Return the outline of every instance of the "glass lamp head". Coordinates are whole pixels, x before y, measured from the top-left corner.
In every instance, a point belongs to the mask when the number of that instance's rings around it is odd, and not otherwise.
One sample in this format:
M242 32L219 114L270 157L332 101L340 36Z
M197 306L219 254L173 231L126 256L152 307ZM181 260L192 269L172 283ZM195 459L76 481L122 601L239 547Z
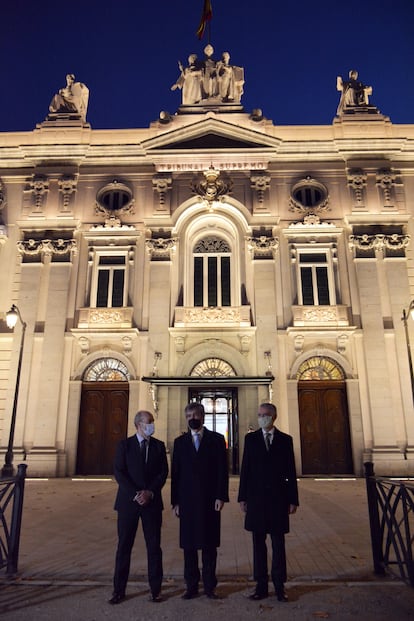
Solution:
M18 313L16 307L13 305L10 310L6 313L6 323L9 329L13 329L16 325L18 320Z

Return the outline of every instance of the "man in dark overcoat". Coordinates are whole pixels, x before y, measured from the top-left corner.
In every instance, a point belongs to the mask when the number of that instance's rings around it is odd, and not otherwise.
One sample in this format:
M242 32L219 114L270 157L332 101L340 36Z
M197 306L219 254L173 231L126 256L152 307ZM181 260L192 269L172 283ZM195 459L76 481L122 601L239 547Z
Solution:
M292 437L276 429L274 425L277 415L276 407L268 402L259 406L258 415L259 430L246 435L240 478L240 482L238 499L242 510L245 514L245 529L252 532L254 576L256 583L255 591L250 595L250 599L260 600L268 596L268 575L266 537L270 534L272 545L272 557L271 576L278 601L287 601L284 585L287 579L286 570L285 533L289 532L289 514L295 513L299 503Z
M189 403L184 410L188 426L188 432L175 439L174 445L171 472L171 502L176 515L180 520L180 546L184 551L184 577L186 584L186 590L182 597L187 600L197 596L200 577L198 561L198 550L202 550L202 577L205 595L213 599L217 597L215 590L217 584L216 571L217 548L220 544L220 513L224 503L228 501L228 470L226 448L224 436L203 426L204 420L204 406L199 403Z
M150 599L155 602L161 601L160 593L163 575L161 540L161 530L163 505L161 491L168 474L168 466L164 442L152 437L154 430L154 418L149 411L139 411L135 417L136 434L120 442L117 448L114 466L114 474L119 486L114 507L118 514L118 545L115 564L113 597L108 602L112 604L120 604L125 598L125 592L130 568L131 554L140 518L141 519L147 551L148 577L151 594Z

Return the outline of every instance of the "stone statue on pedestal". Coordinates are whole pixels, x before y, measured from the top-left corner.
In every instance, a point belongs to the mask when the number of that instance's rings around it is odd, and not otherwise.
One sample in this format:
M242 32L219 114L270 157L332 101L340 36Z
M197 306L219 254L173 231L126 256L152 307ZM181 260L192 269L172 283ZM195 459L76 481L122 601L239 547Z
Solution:
M341 76L337 76L337 90L342 92L336 115L340 115L348 108L354 108L360 106L368 106L369 102L368 98L372 93L372 86L365 86L362 82L358 81L358 72L352 69L349 73L349 78L347 81L343 81Z
M213 59L214 48L209 44L204 49L205 57L203 61L198 61L196 54L191 54L188 59L188 67L184 68L179 61L179 66L181 73L175 84L171 88L171 90L182 89L182 105L191 105L202 104L202 105L228 103L240 104L244 82L244 68L230 65L230 55L227 51L223 53L220 62Z
M53 113L72 114L78 114L84 122L86 119L86 115L89 96L89 90L84 83L76 82L74 74L66 74L66 86L58 91L58 93L54 95L49 107L49 111Z

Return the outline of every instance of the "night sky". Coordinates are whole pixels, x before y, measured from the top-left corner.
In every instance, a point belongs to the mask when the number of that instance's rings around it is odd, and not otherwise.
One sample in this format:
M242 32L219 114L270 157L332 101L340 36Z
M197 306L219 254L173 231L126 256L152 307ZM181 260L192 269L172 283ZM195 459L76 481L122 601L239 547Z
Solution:
M203 59L207 37L200 42L195 35L202 11L203 0L75 0L55 2L48 0L3 0L1 14L0 57L2 80L0 103L0 131L30 130L45 119L52 95L65 85L65 73L73 73L90 88L90 95L87 119L94 129L146 127L164 110L175 113L181 102L181 91L169 91L179 74L177 60L187 64L188 55L193 52ZM357 68L361 82L374 88L370 101L395 123L414 123L414 0L329 0L211 0L213 9L211 25L211 43L215 49L214 58L219 59L223 51L230 51L232 64L245 67L245 84L242 102L246 113L257 107L277 125L331 124L339 101L336 83L337 74L346 78L350 69Z

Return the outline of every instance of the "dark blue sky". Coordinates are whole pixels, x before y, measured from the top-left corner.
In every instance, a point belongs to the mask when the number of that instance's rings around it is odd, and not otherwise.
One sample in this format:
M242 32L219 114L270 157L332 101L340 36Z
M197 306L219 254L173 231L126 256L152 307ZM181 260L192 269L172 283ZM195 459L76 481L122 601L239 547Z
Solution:
M94 129L145 127L164 109L174 114L181 102L181 91L170 92L170 87L178 76L177 59L186 64L188 55L194 51L202 59L206 38L200 43L195 35L202 9L203 0L158 0L154 2L139 0L5 0L2 4L2 32L0 36L0 57L2 80L0 103L0 131L29 130L45 118L52 95L64 85L66 72L73 73L90 88L88 119ZM246 111L261 107L264 115L278 125L331 124L340 98L336 88L336 75L346 77L350 68L358 69L361 82L374 88L371 102L395 123L414 123L414 0L312 0L212 0L211 42L217 59L224 50L231 53L231 62L245 68L245 93L241 101Z

